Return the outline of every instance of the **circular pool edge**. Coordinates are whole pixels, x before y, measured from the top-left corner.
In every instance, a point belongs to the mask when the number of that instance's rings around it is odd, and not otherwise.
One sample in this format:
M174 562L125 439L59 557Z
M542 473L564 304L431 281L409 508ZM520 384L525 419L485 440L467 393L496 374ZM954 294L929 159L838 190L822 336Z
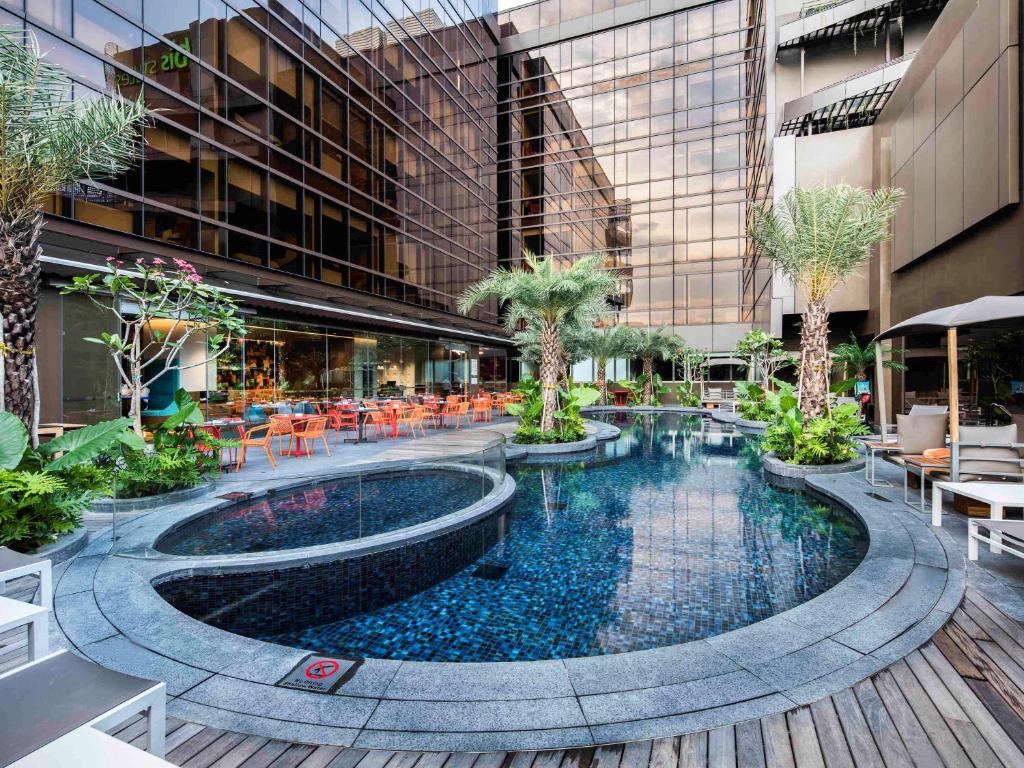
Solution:
M101 657L96 660L137 674L166 675L166 663L173 663L178 677L189 681L168 709L177 716L216 726L292 740L334 744L367 748L449 750L553 749L675 735L784 711L834 692L870 676L930 639L958 605L964 590L964 560L943 530L933 530L910 512L868 496L858 475L811 476L807 486L858 515L868 532L869 546L863 560L848 577L814 599L770 618L715 637L649 650L565 660L478 663L408 662L374 659L357 661L351 678L333 697L281 688L274 684L308 652L254 640L217 629L178 612L155 592L152 584L170 571L189 572L181 563L120 557L100 557L91 583L96 610L110 631L142 650L139 655ZM59 581L57 613L62 630L89 656L88 627L80 612L63 613ZM110 532L91 543L85 554L104 555Z

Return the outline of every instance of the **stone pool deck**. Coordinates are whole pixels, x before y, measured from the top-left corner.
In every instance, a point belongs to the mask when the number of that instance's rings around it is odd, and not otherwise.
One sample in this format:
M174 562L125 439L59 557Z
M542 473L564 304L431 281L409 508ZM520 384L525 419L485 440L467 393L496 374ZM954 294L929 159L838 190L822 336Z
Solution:
M277 687L277 683L306 653L240 637L187 618L161 599L149 584L155 573L167 567L165 558L109 556L111 531L99 534L80 557L55 572L57 641L114 669L167 681L172 716L224 732L238 732L275 740L367 749L461 751L557 749L672 737L758 718L770 718L845 690L914 652L948 622L963 597L966 574L962 554L947 529L934 529L901 502L902 488L870 489L860 473L813 478L811 487L858 512L871 534L868 554L852 575L825 594L770 619L708 639L647 651L569 660L490 664L453 664L364 660L352 663L352 677L331 696ZM296 467L288 477L257 465L222 482L245 482L253 487L315 475L297 467L319 460L289 459L282 468ZM413 441L361 448L364 463L376 465L408 458Z

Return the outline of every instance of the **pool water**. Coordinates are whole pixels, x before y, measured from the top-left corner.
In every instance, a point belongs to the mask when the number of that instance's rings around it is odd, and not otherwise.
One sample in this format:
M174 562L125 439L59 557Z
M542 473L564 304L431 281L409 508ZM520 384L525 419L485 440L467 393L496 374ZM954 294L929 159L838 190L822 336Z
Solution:
M411 471L394 471L332 481L229 506L202 516L162 536L155 544L157 551L175 555L207 555L248 553L290 549L351 540L383 533L418 524L459 510L478 502L492 484L478 475L452 470L415 469Z
M699 418L674 414L618 415L613 421L623 429L619 439L601 445L590 457L566 464L526 464L512 470L518 483L515 506L500 519L499 534L477 560L413 595L327 623L296 620L265 635L250 625L243 633L261 639L348 657L467 662L554 659L641 650L705 638L762 620L817 596L848 575L863 557L868 538L856 516L796 493L771 489L763 480L756 451L741 438Z

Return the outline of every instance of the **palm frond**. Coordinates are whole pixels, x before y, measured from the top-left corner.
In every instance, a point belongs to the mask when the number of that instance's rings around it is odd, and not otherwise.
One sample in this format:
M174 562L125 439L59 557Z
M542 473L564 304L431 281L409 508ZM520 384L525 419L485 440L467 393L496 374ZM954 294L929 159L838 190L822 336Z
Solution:
M804 289L810 301L824 301L837 286L855 272L869 258L871 247L890 238L888 224L905 195L901 189L882 188L873 192L846 185L792 188L775 208L756 206L748 234L765 255L796 285Z
M9 27L0 27L0 190L0 213L13 221L35 213L45 202L47 197L76 179L99 179L118 175L129 169L139 156L145 112L144 102L105 96L74 100L71 80L60 68L46 60L33 32Z

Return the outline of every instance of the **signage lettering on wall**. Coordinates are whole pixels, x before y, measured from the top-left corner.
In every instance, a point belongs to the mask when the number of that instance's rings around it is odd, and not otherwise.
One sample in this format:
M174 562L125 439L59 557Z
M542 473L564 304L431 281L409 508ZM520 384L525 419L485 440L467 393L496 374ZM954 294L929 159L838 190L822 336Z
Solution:
M144 61L142 65L138 67L137 71L144 75L151 76L161 73L188 70L190 65L190 59L180 51L169 49L167 52L155 58ZM118 72L116 79L116 85L123 86L137 85L142 81L132 75L124 72ZM178 40L172 41L184 51L192 53L191 41L190 37L186 36Z

